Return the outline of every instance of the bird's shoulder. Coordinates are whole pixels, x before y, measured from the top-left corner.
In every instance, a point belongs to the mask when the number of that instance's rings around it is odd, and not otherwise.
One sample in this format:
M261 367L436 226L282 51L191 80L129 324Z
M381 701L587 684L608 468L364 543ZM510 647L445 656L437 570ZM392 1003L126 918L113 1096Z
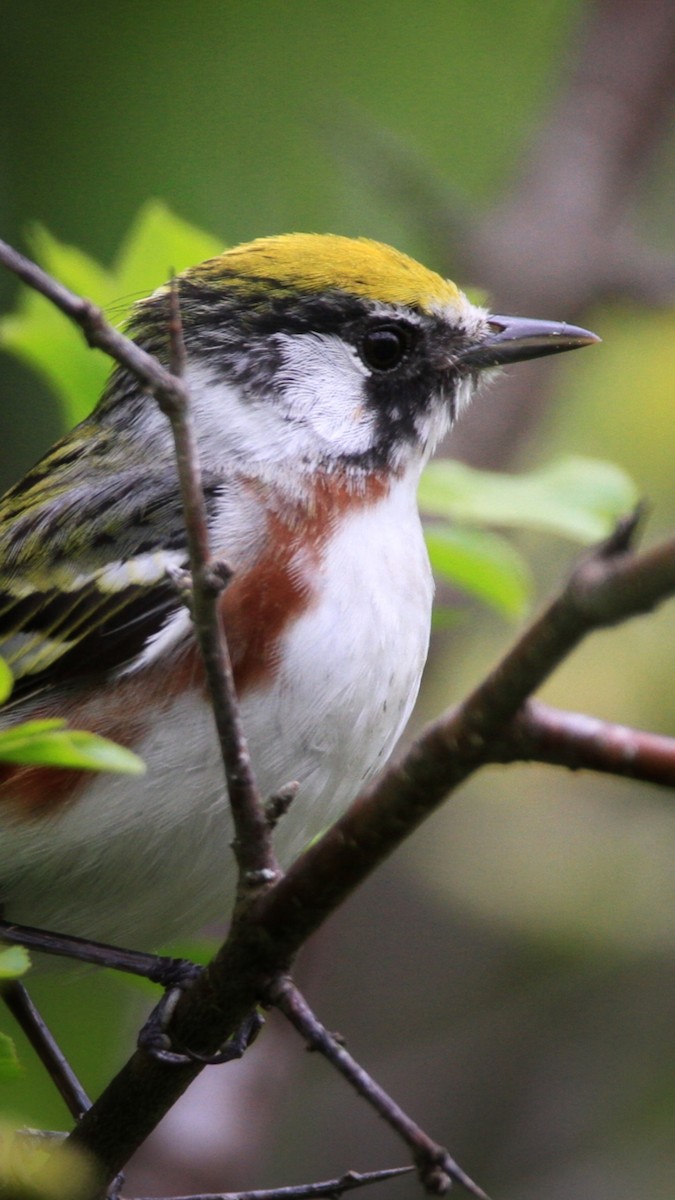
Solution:
M147 658L155 645L168 648L190 635L190 618L175 577L188 567L187 538L174 465L139 470L138 463L117 463L114 471L67 471L70 446L57 447L56 462L35 468L0 501L0 655L6 659L15 678L13 701L47 687L120 672ZM203 481L207 518L217 529L222 554L233 561L240 559L243 545L252 545L254 517L249 506L239 504L237 479L221 477Z

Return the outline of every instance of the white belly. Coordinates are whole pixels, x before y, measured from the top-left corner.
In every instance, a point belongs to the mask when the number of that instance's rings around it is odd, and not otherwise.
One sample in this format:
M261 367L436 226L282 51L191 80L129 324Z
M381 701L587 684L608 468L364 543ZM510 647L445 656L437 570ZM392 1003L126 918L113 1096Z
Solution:
M271 686L247 694L241 710L261 791L265 797L292 779L300 781L300 794L276 831L278 854L285 865L344 810L359 789L385 762L403 729L416 697L428 647L432 586L413 490L405 480L382 502L354 513L326 550L320 598L287 632L281 666ZM211 712L204 702L192 694L177 699L160 729L149 735L138 750L151 767L143 779L97 775L77 804L44 823L4 824L0 833L0 897L11 920L147 949L198 929L207 919L227 917L233 889L232 829Z

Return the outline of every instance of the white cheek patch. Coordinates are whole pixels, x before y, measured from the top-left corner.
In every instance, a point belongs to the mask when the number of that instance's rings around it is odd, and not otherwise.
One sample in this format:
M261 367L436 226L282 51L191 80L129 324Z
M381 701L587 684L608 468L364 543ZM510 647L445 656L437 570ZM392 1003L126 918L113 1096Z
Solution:
M376 435L376 422L365 401L365 384L370 374L354 350L337 336L310 333L299 335L278 334L274 339L281 352L282 365L276 376L276 383L282 396L287 417L303 425L312 432L317 450L324 446L336 454L361 454L372 448Z
M247 472L255 465L260 467L268 463L275 463L299 452L297 432L285 421L271 397L256 402L246 398L235 384L214 379L208 367L192 365L188 370L187 377L203 465L218 474L226 470L227 474L242 468Z

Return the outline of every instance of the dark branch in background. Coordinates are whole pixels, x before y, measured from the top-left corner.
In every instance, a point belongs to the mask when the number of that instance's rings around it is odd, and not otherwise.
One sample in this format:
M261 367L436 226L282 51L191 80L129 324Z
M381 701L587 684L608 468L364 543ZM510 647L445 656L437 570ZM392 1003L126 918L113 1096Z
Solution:
M299 948L346 896L432 812L449 793L484 764L507 757L508 729L514 720L520 743L537 718L537 708L526 709L517 730L521 709L538 686L589 632L647 611L675 592L675 538L637 556L631 549L636 517L625 520L613 536L578 565L565 586L466 701L428 727L400 764L390 766L356 801L350 810L274 884L237 909L229 937L206 971L177 1003L169 1031L178 1043L206 1055L213 1054L232 1030L238 1028L258 1002L282 1003L285 977ZM181 475L185 477L186 519L194 555L192 566L193 602L198 629L204 624L206 656L215 679L216 704L226 705L227 681L213 647L218 612L196 470L194 434L186 414L187 397L183 384L106 324L96 309L51 281L48 276L0 243L0 260L49 297L86 330L88 338L133 371L157 395L176 428ZM106 1179L112 1179L202 1068L197 1062L168 1067L139 1050L84 1116L69 1141L92 1154ZM234 743L225 742L224 757L243 765L243 774L234 780L235 791L241 785L237 832L241 865L267 871L268 840L259 833L266 814L248 780L236 721L227 726ZM417 1163L427 1188L440 1194L455 1180L480 1197L482 1193L443 1151L428 1139L426 1149L416 1144ZM583 732L574 743L574 765L597 766L597 750ZM541 756L545 755L543 711L538 724ZM673 760L673 748L662 741L659 752ZM524 745L525 757L532 757L532 746ZM568 717L566 738L573 738ZM606 753L601 770L609 769Z
M599 0L581 7L579 23L571 35L567 64L545 120L532 138L506 196L485 213L459 249L465 278L486 288L498 310L579 320L607 296L655 304L671 303L675 295L675 257L647 245L643 231L637 226L639 201L649 186L648 174L672 116L675 93L675 7L670 0L655 0L647 6L639 0ZM552 367L543 360L532 369L527 390L515 374L500 380L497 401L479 435L480 460L497 466L504 463L542 415L544 400L551 390ZM456 454L471 430L459 426L452 450ZM661 260L657 274L650 271L657 256Z
M675 4L670 0L595 0L580 7L577 27L571 30L567 63L562 64L558 89L554 88L547 115L533 134L497 203L478 212L475 198L463 197L439 180L409 147L356 111L332 134L338 155L358 173L362 185L373 187L387 208L399 204L407 221L416 224L425 240L432 239L438 263L457 281L484 289L494 311L570 320L584 325L589 308L610 296L653 305L671 304L675 296L675 255L648 243L639 223L639 202L650 186L649 172L670 128L675 100ZM527 387L521 375L505 373L492 387L490 421L484 421L475 406L452 432L452 455L492 468L504 465L542 415L555 368L551 358L529 364Z
M171 1200L313 1200L317 1197L338 1197L345 1193L374 1183L383 1182L410 1172L414 1168L408 1166L364 1173L349 1172L337 1179L333 1180L282 1188L230 1193L221 1193L184 1197L172 1197Z
M675 788L675 739L600 720L585 714L564 712L535 701L527 701L505 730L502 751L497 747L493 761L502 763L530 761L562 766L572 770L586 769Z
M421 1182L432 1195L442 1194L447 1188L447 1181L452 1180L460 1183L479 1200L488 1200L487 1196L466 1175L445 1149L433 1141L390 1097L317 1019L305 1000L289 978L278 977L270 990L268 999L289 1021L306 1040L310 1048L319 1052L347 1079L356 1092L366 1100L409 1147L418 1169Z
M2 985L2 999L32 1045L61 1095L72 1117L78 1121L91 1103L79 1080L57 1044L47 1026L23 985L17 979Z
M655 0L647 7L638 0L596 0L582 9L578 27L573 31L560 89L554 94L547 117L534 135L507 198L482 218L464 263L471 279L486 283L497 292L497 302L535 303L554 297L570 320L610 294L615 295L624 239L632 229L628 244L638 245L641 237L635 226L635 208L646 181L646 174L668 128L675 99L675 10L670 0ZM627 298L634 298L630 279L623 277ZM671 259L671 297L675 287L675 260Z

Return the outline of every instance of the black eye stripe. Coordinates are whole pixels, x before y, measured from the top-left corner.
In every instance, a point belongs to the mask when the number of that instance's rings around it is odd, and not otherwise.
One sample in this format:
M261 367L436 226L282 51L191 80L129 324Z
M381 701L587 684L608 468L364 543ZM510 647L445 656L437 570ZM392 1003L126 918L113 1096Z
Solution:
M360 341L359 350L364 363L373 370L384 372L396 369L408 354L411 348L413 337L412 331L408 325L383 322L367 329Z

